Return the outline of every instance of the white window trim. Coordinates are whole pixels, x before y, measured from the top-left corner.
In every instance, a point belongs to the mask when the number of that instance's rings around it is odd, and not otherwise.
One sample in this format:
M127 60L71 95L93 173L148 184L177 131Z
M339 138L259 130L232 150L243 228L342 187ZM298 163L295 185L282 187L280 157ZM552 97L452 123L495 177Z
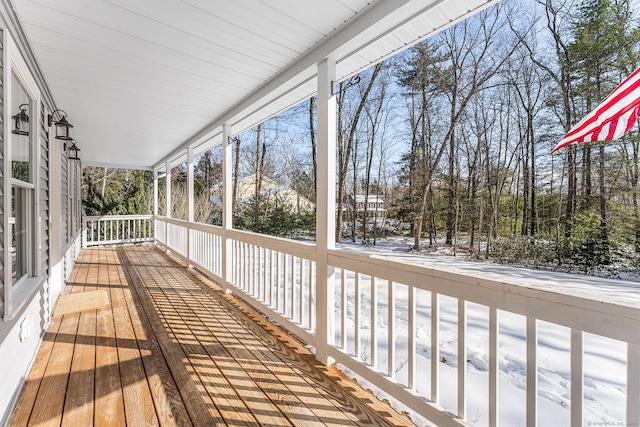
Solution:
M4 172L4 201L5 211L2 219L4 228L4 281L3 316L4 320L11 320L30 299L38 287L41 280L39 269L40 261L40 235L38 225L41 221L40 214L39 188L40 170L40 149L39 127L41 98L38 86L27 66L9 32L3 29L4 43L3 56L4 106ZM32 176L31 184L11 178L11 147L12 111L7 106L11 107L12 91L12 78L13 74L18 79L33 102L30 108L30 133L33 137L32 159L30 161ZM31 221L30 244L28 263L28 277L19 281L14 285L12 281L12 263L10 250L11 244L11 236L9 223L12 187L14 185L32 190L33 197L31 209L32 215Z

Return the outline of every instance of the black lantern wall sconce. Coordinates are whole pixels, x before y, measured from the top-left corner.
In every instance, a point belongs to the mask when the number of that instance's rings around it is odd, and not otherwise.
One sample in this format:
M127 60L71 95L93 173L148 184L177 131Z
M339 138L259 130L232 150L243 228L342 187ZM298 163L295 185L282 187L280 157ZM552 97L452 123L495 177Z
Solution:
M12 131L13 134L29 136L29 117L26 111L30 104L21 104L19 107L19 111L16 115L12 117L14 121L14 128Z
M73 138L70 137L69 129L73 127L66 119L67 114L64 110L55 109L48 117L48 125L50 128L52 124L55 124L56 130L56 134L55 138L61 140L67 141L71 141ZM58 119L54 122L56 115L58 116Z
M81 160L78 156L78 152L81 151L77 146L74 140L71 140L71 145L67 145L65 141L64 148L65 150L69 152L68 159L73 160Z
M48 116L48 124L50 128L54 124L56 128L56 139L64 141L63 145L63 149L69 152L68 159L73 160L80 160L77 153L81 150L77 147L76 143L70 135L70 130L73 126L66 120L67 114L64 110L56 109Z

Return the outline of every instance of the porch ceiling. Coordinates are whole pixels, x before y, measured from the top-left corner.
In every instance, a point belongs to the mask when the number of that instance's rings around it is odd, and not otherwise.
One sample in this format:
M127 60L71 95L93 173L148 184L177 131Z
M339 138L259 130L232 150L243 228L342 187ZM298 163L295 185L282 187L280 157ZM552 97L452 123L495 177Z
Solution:
M85 164L143 168L151 168L189 145L197 145L218 135L223 123L231 123L235 134L310 96L316 91L314 64L326 56L336 58L339 80L347 77L472 13L498 0L276 0L11 0L57 106L67 112Z

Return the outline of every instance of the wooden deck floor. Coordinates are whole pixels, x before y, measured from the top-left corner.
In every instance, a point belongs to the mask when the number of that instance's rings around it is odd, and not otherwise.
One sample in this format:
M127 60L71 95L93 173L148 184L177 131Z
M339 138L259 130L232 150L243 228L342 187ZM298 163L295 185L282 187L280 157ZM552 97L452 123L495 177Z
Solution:
M223 294L216 285L192 269L188 269L158 250L148 246L130 246L118 248L93 248L82 252L64 294L58 301L53 318L10 420L9 426L89 426L128 425L132 426L213 425L245 426L320 425L411 425L407 418L397 413L332 368L320 365L302 345L231 296Z

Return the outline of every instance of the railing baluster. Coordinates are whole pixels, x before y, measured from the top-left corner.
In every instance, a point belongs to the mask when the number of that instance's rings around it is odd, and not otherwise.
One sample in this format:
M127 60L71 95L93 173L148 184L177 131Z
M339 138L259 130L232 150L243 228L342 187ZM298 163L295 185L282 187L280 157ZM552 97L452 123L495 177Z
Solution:
M247 293L252 296L254 296L255 271L255 245L247 243L248 250L247 263L248 263L247 270Z
M388 360L387 373L390 378L395 378L395 286L393 280L388 280L388 345Z
M341 342L341 347L344 351L346 349L347 343L346 325L347 321L347 273L346 269L342 268L340 273L341 281L341 326L340 330Z
M247 255L247 245L245 242L241 242L241 261L240 261L242 266L241 279L241 288L245 291L247 291Z
M295 309L296 305L295 294L295 280L296 276L295 272L296 262L296 257L291 254L291 292L290 297L291 303L290 314L289 318L293 320L295 317Z
M203 248L201 252L201 256L203 260L207 265L207 269L214 274L218 275L217 264L217 258L218 254L216 252L217 247L215 246L216 241L215 236L209 233L204 233L204 232L200 234L199 242L200 241Z
M254 246L248 242L246 245L247 249L246 254L246 261L247 265L246 272L246 292L252 296L253 282L253 277L254 271L252 267L253 265L254 258L253 254L254 250Z
M261 246L257 246L257 252L258 250L257 259L257 297L258 301L264 302L264 282L263 278L265 273L264 268L264 256L263 252L264 250Z
M303 310L304 312L304 273L305 259L301 257L299 259L299 321L299 325L302 326L304 317Z
M458 302L458 416L463 419L466 419L466 374L467 369L466 354L467 354L466 347L466 301L459 297Z
M497 309L494 307L490 307L489 310L489 366L489 427L498 427L498 344L499 322Z
M526 335L527 345L527 367L526 380L527 412L526 416L527 422L527 427L536 427L537 423L537 338L537 325L535 317L527 316L527 331Z
M361 304L360 281L360 272L354 272L354 356L357 358L362 359L361 348L361 332L360 328L361 322Z
M313 266L313 262L309 259L309 266L308 289L308 327L309 331L314 330L313 326L313 319L315 318L314 311L312 308L314 295L313 286L314 275Z
M276 252L276 272L275 295L276 299L274 309L275 307L275 311L279 311L280 309L280 287L281 279L280 281L281 263L281 254L278 250L278 252Z
M431 399L435 404L439 403L438 389L439 375L439 366L440 360L439 353L439 296L436 292L431 292Z
M289 256L287 253L283 253L284 262L283 267L283 276L284 276L282 292L282 313L285 317L287 314L289 302L288 296L289 276L289 270L290 266L289 261Z
M253 257L252 255L253 247L250 243L245 243L246 247L246 279L245 292L251 295L252 285L252 263Z
M282 314L286 316L288 308L289 303L288 298L288 293L287 293L289 281L289 256L287 253L283 253L284 259L284 263L283 272L284 278L282 294L283 303Z
M258 295L257 286L257 273L258 267L257 263L258 257L258 249L257 245L251 245L251 264L250 268L251 284L251 295L255 297Z
M269 292L268 290L269 298L268 304L271 308L273 305L273 277L274 273L273 264L274 264L273 259L273 254L274 256L273 250L270 250L269 253L269 284L268 282Z
M370 276L371 296L371 305L370 316L371 328L370 330L371 334L370 338L371 348L370 355L371 353L371 366L377 370L377 303L377 282L375 277Z
M408 288L408 357L407 361L408 367L408 379L407 384L410 390L415 390L416 366L415 367L416 359L416 341L415 337L416 333L415 329L416 317L416 288L410 285Z
M259 262L259 249L258 245L252 245L252 262L253 266L252 271L252 294L251 294L254 298L259 299L259 267L260 269Z
M267 254L269 250L266 248L263 249L262 257L262 261L261 265L262 271L262 293L263 301L265 301L266 303L267 295L266 297L267 291Z
M640 345L631 343L627 343L627 379L626 426L638 426L640 421Z
M232 241L233 252L232 263L234 272L233 276L233 280L236 287L240 288L240 265L241 263L239 249L239 241Z
M236 265L236 270L235 283L237 287L241 289L242 287L243 264L242 251L242 247L243 243L240 241L236 241L235 259L233 260Z
M583 339L583 332L572 328L571 333L571 394L570 399L571 405L571 427L583 427Z

